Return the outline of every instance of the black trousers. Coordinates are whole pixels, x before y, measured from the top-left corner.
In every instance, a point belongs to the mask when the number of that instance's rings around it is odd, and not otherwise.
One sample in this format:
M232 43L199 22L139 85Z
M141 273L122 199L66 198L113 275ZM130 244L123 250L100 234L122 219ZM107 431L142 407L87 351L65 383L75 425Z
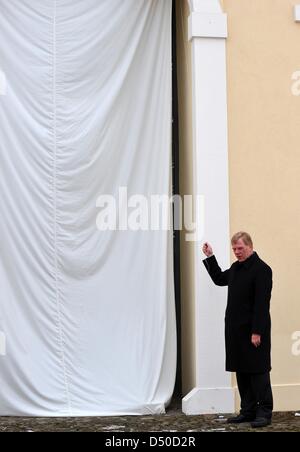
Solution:
M273 398L269 372L261 374L236 373L238 387L241 399L241 409L240 413L248 417L263 417L271 420L273 408Z

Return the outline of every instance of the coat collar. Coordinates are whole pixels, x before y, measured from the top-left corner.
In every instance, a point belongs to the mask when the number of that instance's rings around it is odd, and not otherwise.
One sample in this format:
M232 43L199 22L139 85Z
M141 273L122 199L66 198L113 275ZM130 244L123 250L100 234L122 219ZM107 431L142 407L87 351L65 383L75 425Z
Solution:
M253 263L257 261L259 258L258 254L255 252L253 252L253 254L243 262L238 262L239 267L244 267L248 269L249 268L253 265Z

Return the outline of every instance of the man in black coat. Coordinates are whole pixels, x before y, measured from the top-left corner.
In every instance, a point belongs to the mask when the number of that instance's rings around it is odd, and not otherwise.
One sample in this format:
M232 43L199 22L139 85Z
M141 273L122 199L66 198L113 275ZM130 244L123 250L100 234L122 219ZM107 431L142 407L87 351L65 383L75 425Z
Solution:
M203 251L207 258L203 262L214 283L219 286L228 286L228 296L225 320L226 366L227 371L236 373L238 387L241 399L241 408L239 416L228 419L229 423L251 422L252 427L263 427L271 423L273 407L273 399L270 379L271 361L271 332L270 303L272 287L272 269L260 259L257 253L253 251L253 244L250 235L244 232L239 232L232 237L231 245L237 260L228 270L222 272L215 257L211 246L206 242L203 247Z

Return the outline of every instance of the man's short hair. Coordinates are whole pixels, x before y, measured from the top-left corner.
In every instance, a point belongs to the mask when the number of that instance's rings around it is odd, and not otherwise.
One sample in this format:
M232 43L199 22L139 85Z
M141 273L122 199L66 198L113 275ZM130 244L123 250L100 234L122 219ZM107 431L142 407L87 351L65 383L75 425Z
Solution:
M238 242L238 240L242 239L245 244L245 245L249 246L253 248L253 242L251 236L246 232L245 232L242 231L235 234L234 235L231 240L231 244L233 245Z

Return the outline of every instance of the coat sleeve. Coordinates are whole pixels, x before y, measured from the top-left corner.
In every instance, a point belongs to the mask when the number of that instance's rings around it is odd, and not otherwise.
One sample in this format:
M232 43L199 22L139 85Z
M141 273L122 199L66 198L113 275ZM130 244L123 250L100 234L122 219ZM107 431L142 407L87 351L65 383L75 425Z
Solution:
M256 277L255 284L254 308L253 313L252 330L252 334L262 335L269 324L270 320L270 305L272 286L272 271L270 267L267 266L261 269L260 269Z
M221 286L226 286L228 285L229 277L229 270L227 270L223 272L219 266L217 261L214 255L204 260L203 262L211 278L216 285Z

